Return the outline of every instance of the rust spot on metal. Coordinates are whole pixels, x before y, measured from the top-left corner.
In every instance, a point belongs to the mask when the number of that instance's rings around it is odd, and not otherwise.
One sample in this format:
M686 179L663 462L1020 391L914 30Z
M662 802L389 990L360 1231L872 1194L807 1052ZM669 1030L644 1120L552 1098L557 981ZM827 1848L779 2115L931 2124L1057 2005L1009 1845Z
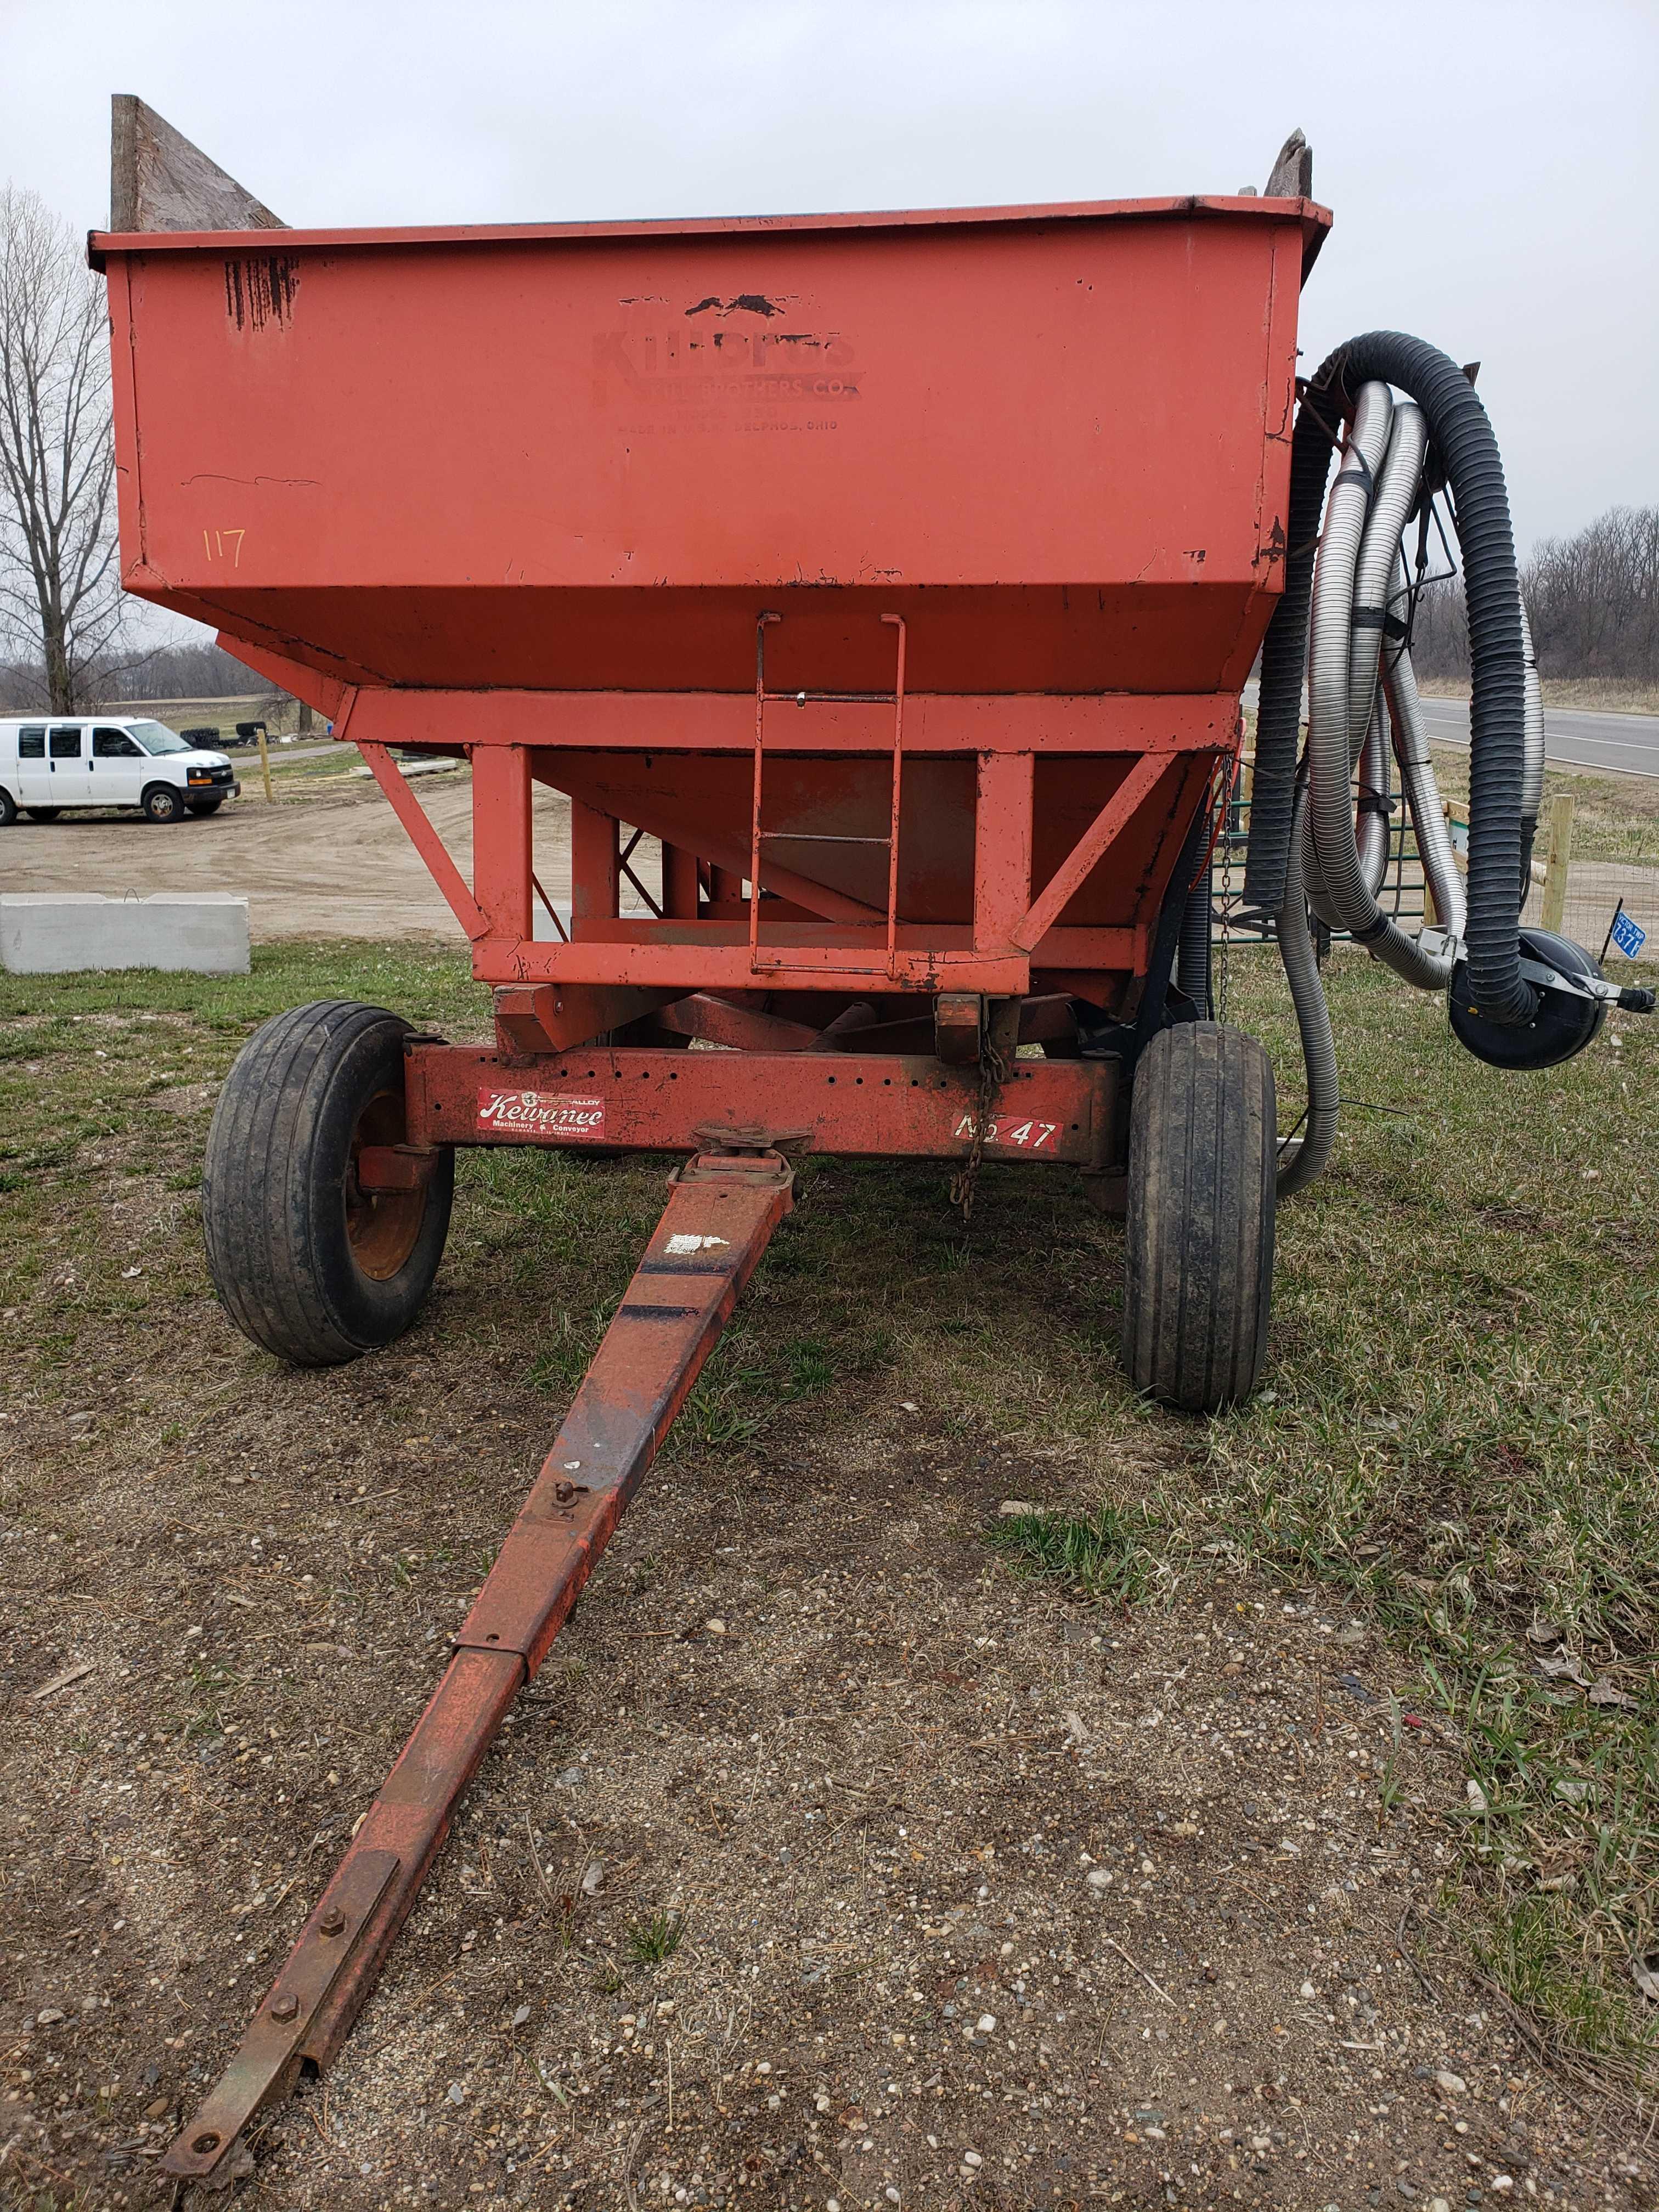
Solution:
M289 257L275 253L227 259L224 267L227 316L238 329L262 330L272 324L285 328L291 321L298 279L297 264Z
M784 305L758 294L742 294L723 301L717 295L708 295L684 311L688 318L713 310L724 314L739 311L756 313L770 319L784 313Z

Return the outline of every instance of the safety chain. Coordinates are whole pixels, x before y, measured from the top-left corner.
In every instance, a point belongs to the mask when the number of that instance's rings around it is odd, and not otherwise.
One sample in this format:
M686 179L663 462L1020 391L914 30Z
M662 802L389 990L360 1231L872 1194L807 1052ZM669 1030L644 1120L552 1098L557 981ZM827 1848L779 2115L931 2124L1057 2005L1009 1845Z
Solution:
M969 1154L950 1185L950 1203L960 1208L965 1225L970 1219L975 1194L976 1181L986 1143L993 1127L998 1091L1008 1074L1006 1062L987 1036L981 1038L977 1101L973 1133Z
M1233 908L1232 872L1233 807L1241 782L1242 753L1237 751L1218 760L1212 775L1209 808L1212 826L1203 871L1208 876L1211 890L1212 955L1209 1004L1205 1012L1209 1019L1225 1023L1228 995L1228 958L1232 933ZM1213 952L1215 911L1214 856L1218 841L1221 848L1221 929L1218 978ZM1238 736L1242 745L1242 724Z
M1222 769L1222 870L1221 926L1218 970L1215 992L1215 1020L1224 1024L1227 1018L1229 988L1229 955L1232 930L1233 901L1232 888L1233 797L1237 787L1237 758L1231 766Z

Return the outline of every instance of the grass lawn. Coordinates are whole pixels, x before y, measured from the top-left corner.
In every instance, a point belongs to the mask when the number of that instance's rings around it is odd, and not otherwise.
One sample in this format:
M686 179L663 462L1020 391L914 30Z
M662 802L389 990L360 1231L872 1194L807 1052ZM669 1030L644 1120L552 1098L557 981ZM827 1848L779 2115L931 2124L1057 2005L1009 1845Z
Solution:
M349 779L361 781L365 762L356 744L347 742L296 758L282 748L270 748L270 759L276 804L311 798ZM246 767L241 775L245 800L251 797L255 804L264 804L258 754L254 750L240 756ZM463 763L454 763L453 773L465 773Z
M1455 1782L1431 1814L1457 1846L1457 1872L1437 1904L1542 2039L1566 2052L1651 2079L1659 2026L1659 1761L1652 1664L1659 1622L1659 1293L1653 1204L1659 1025L1623 1018L1577 1063L1531 1078L1506 1077L1468 1060L1449 1039L1442 1008L1347 954L1328 973L1349 1111L1330 1173L1282 1214L1270 1374L1250 1407L1206 1422L1176 1419L1133 1398L1115 1363L1122 1241L1088 1211L1067 1175L988 1166L969 1230L948 1207L942 1169L804 1160L798 1204L684 1416L701 1446L761 1448L779 1405L811 1401L826 1431L853 1428L917 1374L957 1432L1016 1455L1036 1512L996 1532L1015 1569L1065 1577L1101 1601L1157 1604L1186 1577L1266 1566L1289 1589L1357 1595L1388 1628L1397 1658L1394 1733L1437 1732ZM192 1198L211 1089L260 1019L313 996L371 999L455 1036L485 1033L488 1004L458 956L345 944L260 950L251 977L0 977L0 1352L11 1386L37 1405L90 1407L89 1382L142 1393L147 1352L201 1322L204 1279ZM501 1150L463 1158L447 1269L481 1271L523 1294L580 1254L580 1293L539 1316L522 1350L553 1417L584 1367L663 1200L661 1160L601 1164ZM1289 1009L1272 956L1249 950L1230 958L1230 1017L1267 1038L1279 1067L1285 1126L1302 1103ZM172 1200L131 1254L111 1244L89 1194L160 1176ZM41 1510L25 1465L0 1504ZM1376 1816L1386 1826L1398 1784L1384 1767Z
M1659 864L1659 779L1546 769L1537 853L1541 860L1547 842L1551 801L1565 795L1574 800L1573 860L1620 860L1653 866ZM1470 757L1467 749L1437 745L1433 748L1435 772L1442 796L1459 816L1468 816Z

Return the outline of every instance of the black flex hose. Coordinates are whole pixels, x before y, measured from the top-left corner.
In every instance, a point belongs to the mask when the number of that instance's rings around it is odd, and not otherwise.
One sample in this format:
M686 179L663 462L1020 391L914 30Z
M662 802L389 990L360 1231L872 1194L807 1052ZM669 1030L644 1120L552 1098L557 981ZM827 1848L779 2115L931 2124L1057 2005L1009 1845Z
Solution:
M1285 896L1299 756L1303 692L1315 558L1329 471L1341 419L1343 396L1322 389L1310 391L1299 407L1292 438L1284 589L1265 635L1261 655L1255 747L1243 896L1245 905L1277 915ZM1322 368L1315 383L1322 384L1327 372Z
M1176 980L1182 993L1195 1006L1200 1019L1213 1019L1212 1002L1212 861L1206 861L1186 896L1177 949Z
M1297 730L1316 537L1335 422L1363 384L1375 379L1405 391L1422 407L1452 491L1463 561L1472 671L1470 841L1466 945L1472 997L1485 1018L1505 1024L1526 1024L1535 1012L1538 995L1521 974L1517 924L1525 753L1526 672L1518 580L1502 462L1486 410L1459 367L1438 349L1406 334L1376 331L1352 339L1333 352L1311 380L1293 434L1285 588L1264 641L1258 714L1255 790L1245 895L1253 905L1274 906L1282 899L1293 802Z
M1204 852L1211 825L1207 809L1200 805L1194 817L1161 906L1137 1013L1131 1055L1131 1066L1164 1024L1170 979L1190 902L1188 889Z

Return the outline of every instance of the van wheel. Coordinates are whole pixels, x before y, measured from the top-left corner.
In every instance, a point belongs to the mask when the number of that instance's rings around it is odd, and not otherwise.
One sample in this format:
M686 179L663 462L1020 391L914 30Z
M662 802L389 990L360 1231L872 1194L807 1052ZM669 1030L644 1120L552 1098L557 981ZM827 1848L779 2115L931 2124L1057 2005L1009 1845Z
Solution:
M3 787L0 787L0 828L9 827L15 821L18 809L10 794Z
M1212 1413L1246 1398L1259 1381L1266 1348L1273 1266L1277 1134L1272 1062L1258 1041L1211 1021L1178 1024L1157 1036L1140 1057L1134 1072L1128 1169L1123 1358L1137 1389L1184 1410Z
M175 787L165 785L154 785L144 792L142 801L142 811L151 823L171 823L184 818L185 804L182 795Z
M187 811L191 816L204 817L216 813L224 803L222 796L206 799L187 802Z
M392 1341L410 1326L429 1291L443 1253L453 1194L453 1149L390 1156L406 1139L403 1042L410 1025L383 1008L330 1000L302 1006L266 1022L240 1051L222 1088L210 1127L201 1194L209 1273L228 1316L255 1344L297 1365L335 1364ZM413 1170L410 1188L366 1186L360 1169L366 1147L381 1154L381 1166Z
M31 820L39 823L49 823L58 818L62 810L57 806L38 807L30 806L24 810Z

